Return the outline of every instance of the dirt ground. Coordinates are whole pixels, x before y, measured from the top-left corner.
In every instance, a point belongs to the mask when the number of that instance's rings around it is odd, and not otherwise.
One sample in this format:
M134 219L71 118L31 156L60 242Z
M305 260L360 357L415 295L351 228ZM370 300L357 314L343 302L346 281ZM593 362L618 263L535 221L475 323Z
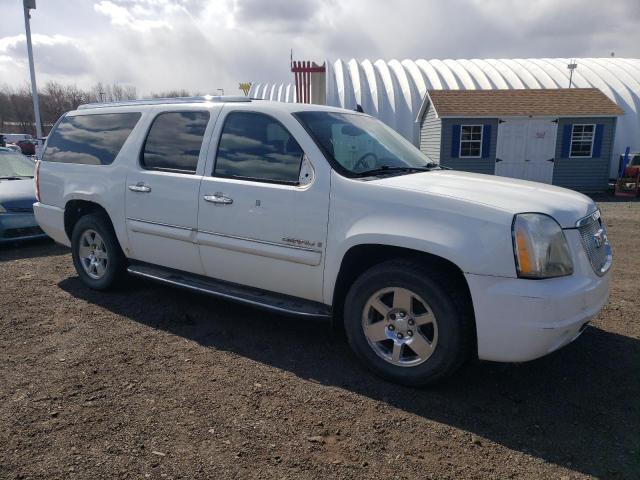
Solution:
M611 302L575 343L543 359L524 364L473 363L460 374L433 388L418 390L385 383L359 367L342 336L323 323L307 323L133 279L116 292L98 293L85 289L76 275L67 249L47 242L0 250L0 479L254 478L305 479L330 478L640 478L640 203L601 202L615 257Z

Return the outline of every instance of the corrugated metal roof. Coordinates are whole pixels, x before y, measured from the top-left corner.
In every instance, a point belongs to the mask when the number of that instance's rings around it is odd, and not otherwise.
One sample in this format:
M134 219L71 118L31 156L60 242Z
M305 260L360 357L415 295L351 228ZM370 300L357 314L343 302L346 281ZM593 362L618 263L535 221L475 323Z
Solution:
M429 90L428 95L439 117L478 117L501 116L616 116L624 114L623 110L612 101L597 88L573 88L569 89L525 89L503 90Z
M617 175L617 157L629 146L633 152L640 150L640 59L614 57L596 58L477 59L440 60L436 59L396 60L327 60L326 85L326 104L355 110L357 104L361 105L365 112L380 119L417 145L419 141L419 125L416 121L427 90L462 90L563 89L569 85L568 63L577 63L578 67L573 73L572 84L577 88L598 88L625 111L617 122L611 168L611 176ZM289 102L295 101L294 85L253 84L249 96Z

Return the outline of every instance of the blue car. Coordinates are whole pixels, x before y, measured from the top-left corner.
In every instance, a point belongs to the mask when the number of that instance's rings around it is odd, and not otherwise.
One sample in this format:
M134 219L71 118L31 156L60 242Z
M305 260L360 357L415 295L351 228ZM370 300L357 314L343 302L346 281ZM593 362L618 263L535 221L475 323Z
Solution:
M45 237L47 237L37 224L33 211L33 204L35 200L34 173L35 165L32 160L9 149L0 147L0 244Z

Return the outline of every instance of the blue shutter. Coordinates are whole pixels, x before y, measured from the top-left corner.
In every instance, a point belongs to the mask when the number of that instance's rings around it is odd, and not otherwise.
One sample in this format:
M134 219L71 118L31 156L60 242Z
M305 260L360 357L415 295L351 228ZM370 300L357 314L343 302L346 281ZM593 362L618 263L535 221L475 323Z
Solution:
M599 158L601 155L603 136L604 124L597 124L596 126L592 157L595 158Z
M461 129L461 125L457 124L453 126L452 136L451 151L451 158L458 158L459 156L460 139Z
M571 139L572 129L572 124L564 125L563 131L562 144L561 154L561 158L569 158L570 154Z
M482 152L481 154L482 158L488 158L490 153L491 139L491 126L492 125L488 124L483 125L483 130Z

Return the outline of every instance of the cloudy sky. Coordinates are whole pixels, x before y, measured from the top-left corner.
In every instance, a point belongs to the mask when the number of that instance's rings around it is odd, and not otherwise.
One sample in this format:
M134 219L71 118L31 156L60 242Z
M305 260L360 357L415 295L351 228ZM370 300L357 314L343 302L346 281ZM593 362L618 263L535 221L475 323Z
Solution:
M294 50L294 59L379 58L489 58L609 56L612 52L621 57L640 57L640 0L215 0L37 0L37 10L31 13L34 53L39 85L51 80L87 87L98 81L134 85L139 93L183 88L210 94L223 87L226 93L238 93L238 81L290 81L289 64L290 48ZM29 82L21 0L0 0L0 85L21 86Z

